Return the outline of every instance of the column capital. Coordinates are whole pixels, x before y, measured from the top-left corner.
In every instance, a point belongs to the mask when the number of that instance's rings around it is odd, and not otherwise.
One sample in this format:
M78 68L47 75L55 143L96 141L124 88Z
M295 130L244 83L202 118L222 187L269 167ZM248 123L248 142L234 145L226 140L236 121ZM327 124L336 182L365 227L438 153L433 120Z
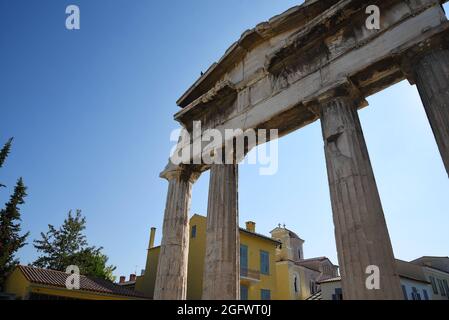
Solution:
M416 85L416 74L415 69L417 64L425 57L429 54L436 51L445 50L449 49L449 37L446 33L442 33L435 36L424 41L413 47L407 51L400 54L393 54L393 56L396 56L397 63L400 69L411 85Z
M175 179L179 179L193 183L195 183L200 176L201 175L201 171L197 169L194 165L183 165L185 164L177 165L172 164L174 163L169 162L165 168L160 174L160 177L169 181Z
M439 48L428 53L413 66L413 73L415 78L416 86L421 97L424 108L429 121L445 166L447 173L449 174L449 81L449 49L441 49Z
M368 106L368 103L364 96L358 87L347 77L330 88L326 88L313 97L304 101L304 105L311 111L317 115L317 117L320 117L322 109L325 108L328 103L337 100L341 100L350 101L357 109L362 108Z

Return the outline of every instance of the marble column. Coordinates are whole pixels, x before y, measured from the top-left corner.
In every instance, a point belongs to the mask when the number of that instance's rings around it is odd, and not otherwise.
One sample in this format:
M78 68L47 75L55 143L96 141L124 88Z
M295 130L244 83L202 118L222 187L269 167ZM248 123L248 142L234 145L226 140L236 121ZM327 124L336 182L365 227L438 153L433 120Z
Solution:
M240 265L239 248L240 244L239 237L238 212L238 164L215 164L211 166L207 218L206 253L203 280L203 300L238 300L240 297Z
M347 300L372 299L403 299L399 277L396 271L394 256L380 199L358 115L357 106L349 97L338 97L322 104L320 112L321 121L333 214L336 241L342 281L343 298ZM379 267L380 275L380 289L369 290L366 286L366 280L371 275L366 273L367 267L373 265Z
M417 87L419 92L433 132L448 175L449 175L449 49L436 49L426 54L418 60L414 67L415 79Z
M190 208L192 185L199 175L186 169L177 168L179 169L167 172L160 175L169 181L169 185L166 203L163 226L163 233L158 264L154 294L154 300L185 300L187 292L187 275L188 259L189 237L189 223L188 216Z

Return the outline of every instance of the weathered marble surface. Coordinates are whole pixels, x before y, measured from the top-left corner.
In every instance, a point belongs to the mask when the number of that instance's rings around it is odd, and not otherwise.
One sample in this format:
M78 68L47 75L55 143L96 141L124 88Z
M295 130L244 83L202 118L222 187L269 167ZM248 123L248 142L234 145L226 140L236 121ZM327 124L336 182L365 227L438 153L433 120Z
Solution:
M415 68L415 72L416 84L420 94L427 115L433 132L448 175L449 175L449 49L438 49L432 50L419 60Z
M154 300L185 300L187 293L187 278L189 235L189 229L188 216L190 209L192 185L200 174L186 170L180 170L176 171L168 172L164 176L169 182L163 226L163 232L155 286Z
M203 282L203 299L208 300L238 300L240 296L240 264L239 249L240 243L239 236L238 213L238 165L212 165L210 172L210 180L207 219L206 251Z
M394 256L380 199L358 115L357 107L352 98L338 97L324 103L321 109L321 120L332 206L336 241L344 295L344 299L403 299L399 277L396 272ZM373 265L378 266L380 270L380 290L368 290L365 284L368 276L366 272L367 267Z

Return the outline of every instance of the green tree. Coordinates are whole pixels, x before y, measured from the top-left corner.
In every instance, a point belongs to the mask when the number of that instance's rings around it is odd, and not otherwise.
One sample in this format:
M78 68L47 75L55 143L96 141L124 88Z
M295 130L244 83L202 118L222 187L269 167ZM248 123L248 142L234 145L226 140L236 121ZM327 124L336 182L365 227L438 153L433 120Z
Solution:
M74 216L70 210L62 226L57 229L52 225L48 225L49 230L45 233L41 233L41 239L34 241L34 246L38 252L42 253L33 264L33 266L61 271L65 271L68 266L75 265L79 267L81 274L88 276L92 276L113 281L115 280L112 274L116 267L107 264L108 257L102 253L103 247L97 248L93 246L89 246L84 231L86 227L86 218L81 215L81 210L77 210Z
M101 253L101 248L89 248L81 250L72 257L72 265L76 265L80 266L80 270L82 274L95 276L103 279L107 279L111 281L115 281L115 277L113 273L116 267L111 265L107 265L108 258L105 254Z
M21 220L20 205L25 204L24 199L27 195L25 186L21 177L17 182L13 193L3 209L0 210L0 290L2 289L5 279L8 274L19 262L15 257L16 252L25 245L29 232L28 232L21 236ZM0 168L2 167L10 151L13 138L8 140L8 141L0 151Z
M0 151L0 168L2 168L5 161L10 152L11 147L13 139L14 138L10 138L3 147ZM0 187L4 187L6 186L0 183Z

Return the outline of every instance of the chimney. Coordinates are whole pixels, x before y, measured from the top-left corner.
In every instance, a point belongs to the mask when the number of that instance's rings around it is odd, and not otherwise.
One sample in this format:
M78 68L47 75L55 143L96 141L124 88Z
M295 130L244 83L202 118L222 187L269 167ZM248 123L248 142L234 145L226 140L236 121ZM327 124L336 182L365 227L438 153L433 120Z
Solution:
M153 248L154 246L154 242L155 238L156 228L154 227L152 227L150 232L149 249Z
M246 229L247 231L255 233L255 231L256 223L252 221L247 221L246 224Z
M134 274L130 274L129 281L134 282L132 281L136 281L136 275Z
M126 277L124 276L120 276L120 278L119 283L122 284L126 281Z

